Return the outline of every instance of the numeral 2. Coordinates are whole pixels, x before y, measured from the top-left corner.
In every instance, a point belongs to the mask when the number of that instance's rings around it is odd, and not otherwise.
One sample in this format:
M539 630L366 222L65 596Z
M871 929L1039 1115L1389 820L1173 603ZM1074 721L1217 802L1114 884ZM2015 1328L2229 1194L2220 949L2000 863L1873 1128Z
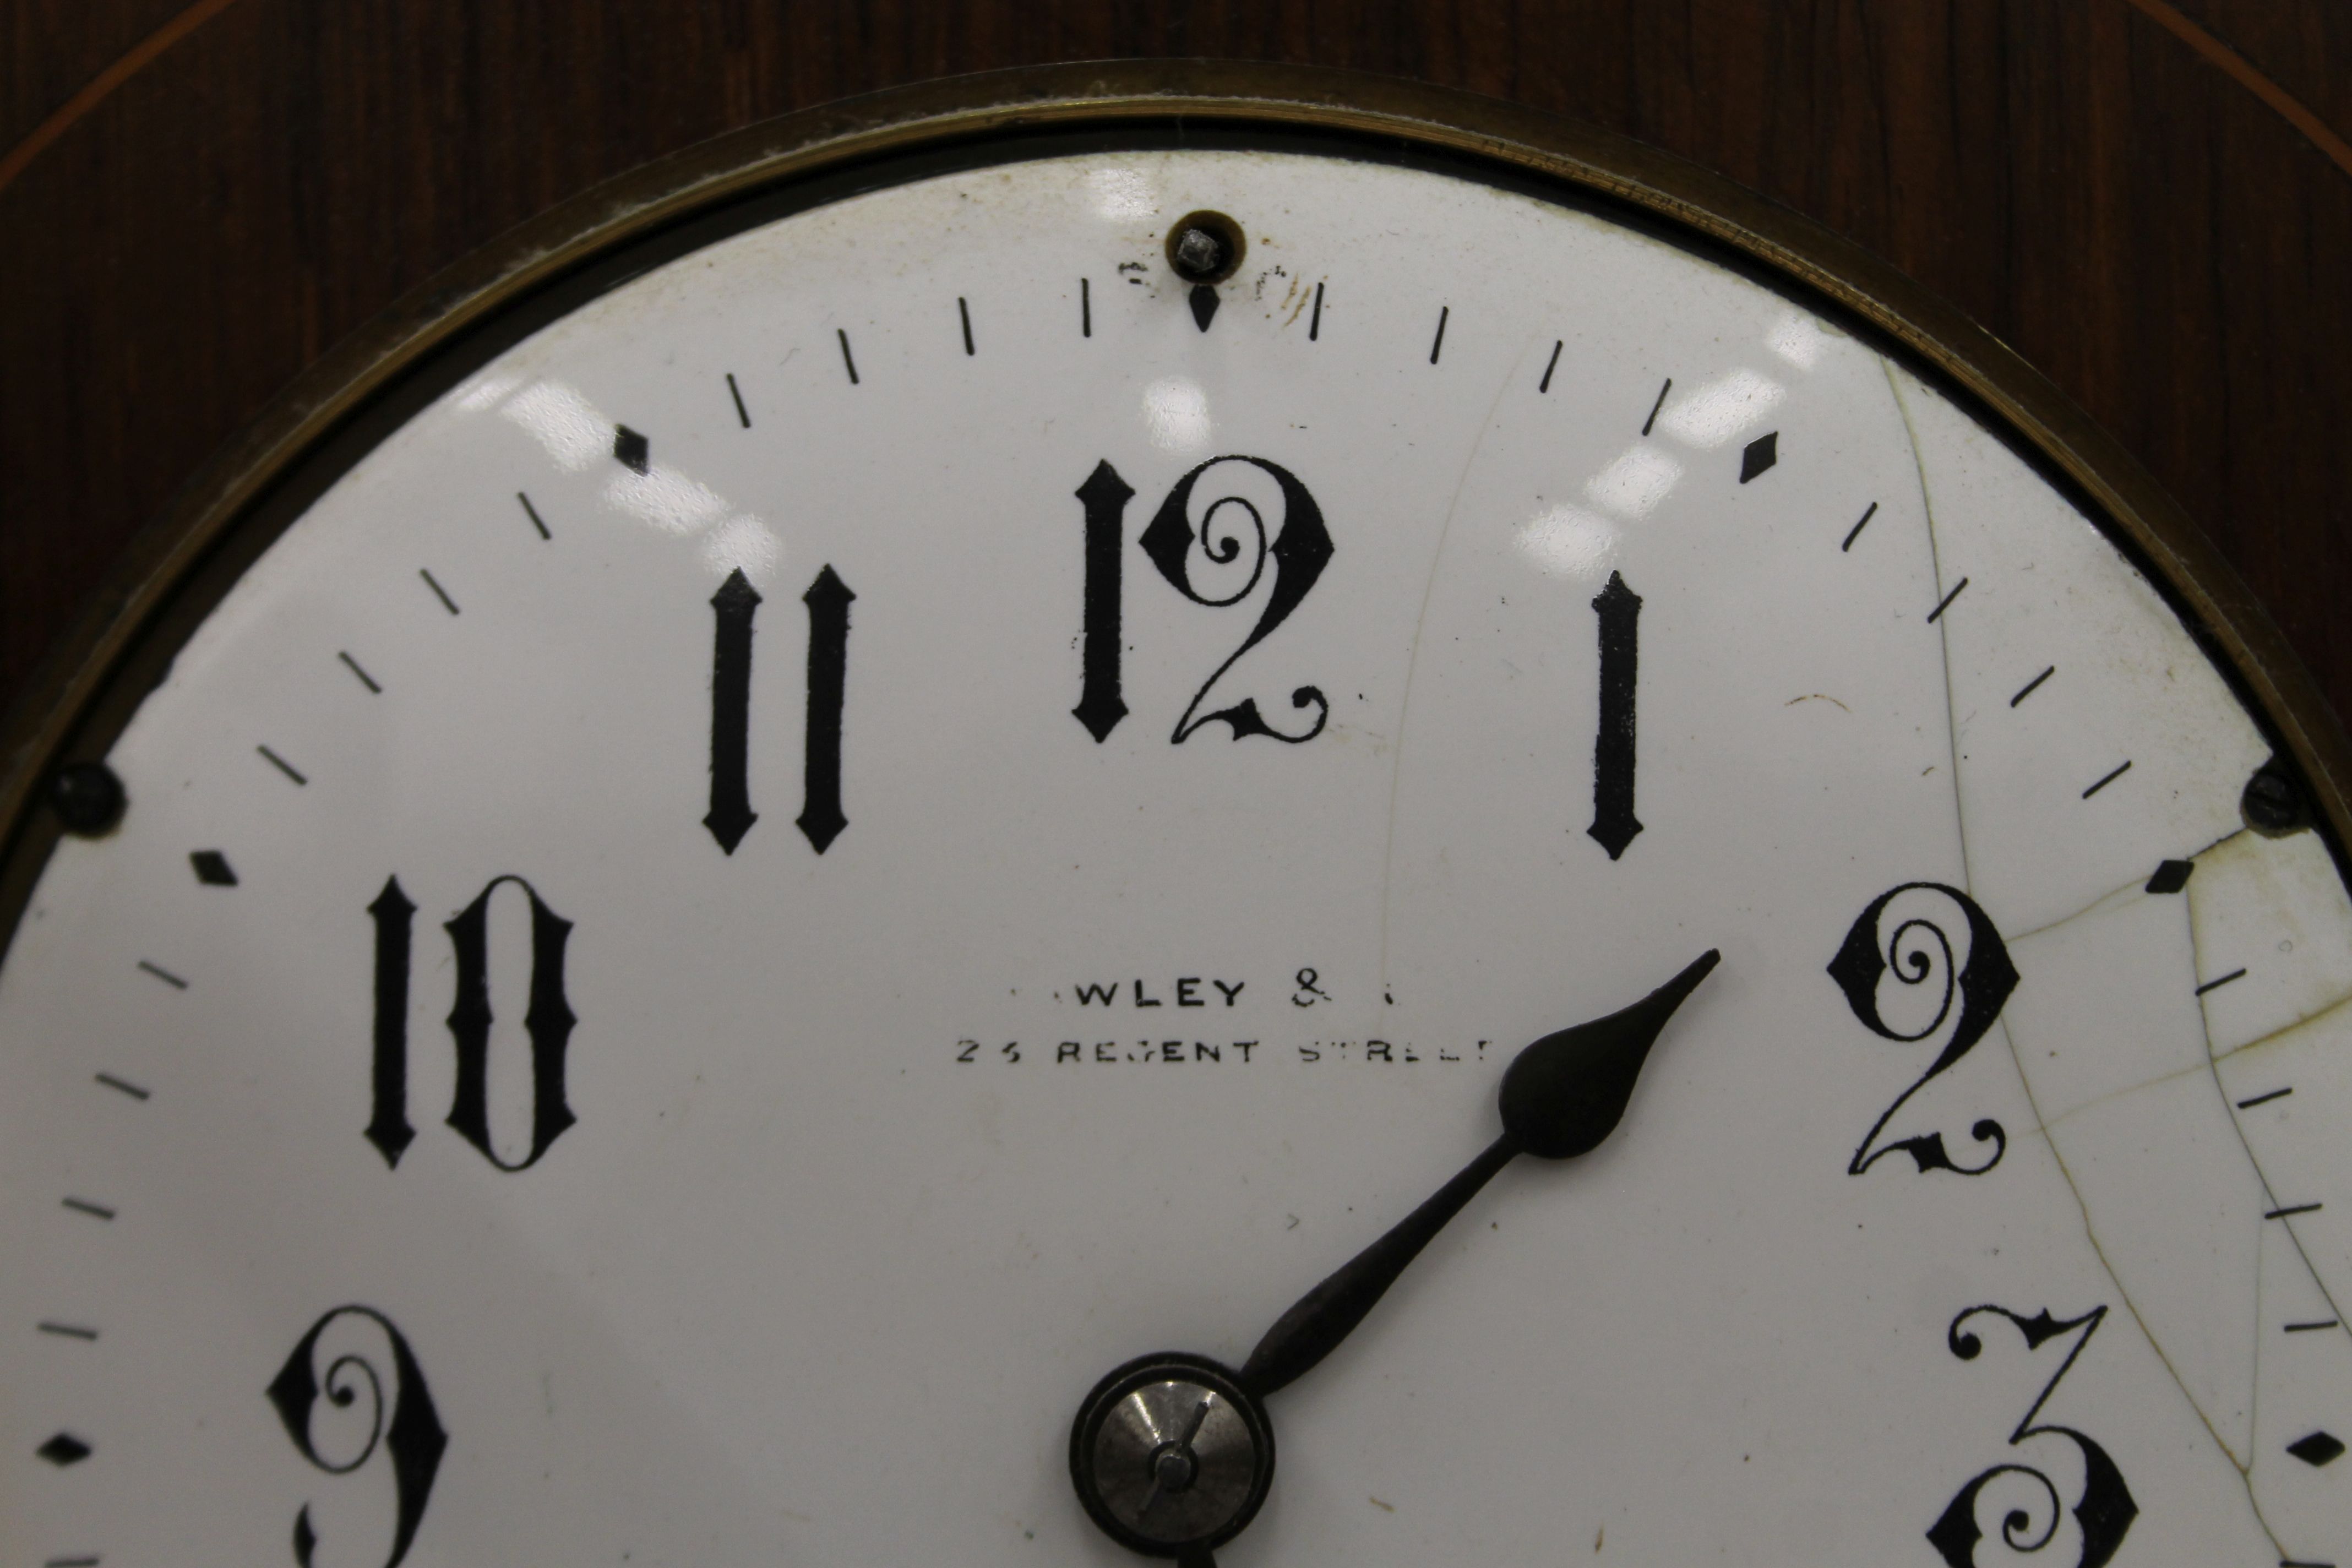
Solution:
M456 960L455 997L447 1021L457 1054L456 1087L446 1123L500 1171L518 1172L533 1165L576 1119L566 1101L566 1051L575 1019L564 991L564 953L572 924L551 910L527 880L509 874L491 879L471 904L445 924ZM526 1158L509 1163L498 1153L488 1125L488 1062L492 1010L489 993L488 912L491 896L509 882L521 889L529 900L531 920L531 969L524 1026L531 1054L532 1113L530 1143ZM364 1134L394 1169L415 1134L407 1119L407 1032L415 906L394 876L368 909L376 927L372 1117Z
M725 853L731 855L759 817L751 804L748 772L753 622L762 598L740 569L730 574L710 600L714 616L709 805L703 823ZM841 797L841 747L850 603L856 597L828 563L803 596L809 618L803 808L796 823L816 853L823 854L846 825Z
M1963 1058L1990 1030L2019 979L1997 928L1968 895L1945 884L1916 882L1900 885L1872 901L1856 920L1828 968L1858 1020L1881 1037L1906 1044L1927 1041L1948 1027L1944 1045L1926 1069L1881 1114L1853 1155L1847 1173L1859 1176L1884 1156L1899 1150L1912 1156L1917 1172L1946 1169L1965 1175L1982 1175L1999 1163L2006 1149L2006 1132L1997 1121L1981 1118L1969 1130L1976 1142L1992 1144L1991 1154L1977 1166L1960 1166L1950 1158L1940 1131L1880 1144L1878 1137L1902 1106L1927 1082ZM1890 1023L1882 1005L1897 1002L1897 1019ZM1963 933L1956 952L1954 930Z
M1264 590L1264 606L1247 637L1203 681L1174 726L1171 743L1181 743L1213 721L1226 724L1234 740L1261 734L1293 745L1316 738L1328 723L1329 702L1318 687L1299 686L1289 696L1293 710L1314 710L1313 722L1302 731L1280 731L1265 721L1254 696L1203 713L1201 709L1222 677L1295 612L1335 552L1318 507L1302 483L1285 468L1256 457L1224 457L1197 465L1173 487L1138 541L1166 581L1194 604L1217 609L1241 604ZM1121 552L1125 506L1136 492L1103 460L1076 493L1085 508L1085 583L1081 700L1073 712L1100 743L1129 711L1121 696Z

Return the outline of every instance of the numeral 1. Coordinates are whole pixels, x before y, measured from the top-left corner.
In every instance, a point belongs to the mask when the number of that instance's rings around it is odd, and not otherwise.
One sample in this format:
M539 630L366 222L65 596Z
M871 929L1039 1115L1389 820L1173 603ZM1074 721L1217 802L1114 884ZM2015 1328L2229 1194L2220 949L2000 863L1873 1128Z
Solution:
M1638 651L1638 616L1643 600L1628 587L1620 574L1612 572L1608 583L1591 603L1597 616L1599 652L1599 706L1594 759L1593 820L1587 832L1616 860L1643 827L1633 813L1635 776L1635 705Z

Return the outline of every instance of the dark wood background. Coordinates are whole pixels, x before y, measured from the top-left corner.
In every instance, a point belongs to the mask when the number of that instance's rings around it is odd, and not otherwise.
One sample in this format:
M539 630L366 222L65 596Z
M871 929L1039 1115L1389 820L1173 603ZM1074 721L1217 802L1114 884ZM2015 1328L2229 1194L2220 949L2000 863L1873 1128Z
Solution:
M0 706L22 697L40 663L95 603L134 532L320 353L458 256L593 183L729 129L849 94L960 72L1101 57L1194 55L1316 63L1399 75L1506 98L1637 136L1726 174L1874 250L2004 338L2123 442L2184 505L2268 605L2341 713L2352 708L2352 5L2326 0L0 0Z

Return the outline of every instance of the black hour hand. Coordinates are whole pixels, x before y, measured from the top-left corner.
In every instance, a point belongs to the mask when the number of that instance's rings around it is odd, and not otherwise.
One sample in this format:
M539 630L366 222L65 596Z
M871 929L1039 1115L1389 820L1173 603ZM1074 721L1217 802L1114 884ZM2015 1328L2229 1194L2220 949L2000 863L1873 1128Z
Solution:
M1410 1215L1307 1292L1271 1327L1241 1369L1240 1384L1260 1400L1310 1370L1341 1343L1423 1247L1501 1168L1521 1152L1552 1160L1571 1158L1596 1148L1621 1121L1641 1068L1668 1020L1718 962L1720 953L1711 949L1647 997L1619 1012L1542 1037L1523 1049L1506 1071L1499 1095L1504 1133Z

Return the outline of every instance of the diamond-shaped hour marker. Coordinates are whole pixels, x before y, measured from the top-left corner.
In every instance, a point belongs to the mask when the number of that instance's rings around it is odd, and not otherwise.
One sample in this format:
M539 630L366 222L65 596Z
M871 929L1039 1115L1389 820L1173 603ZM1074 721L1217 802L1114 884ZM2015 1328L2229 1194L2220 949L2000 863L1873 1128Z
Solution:
M2317 1430L2287 1446L2286 1452L2315 1468L2328 1465L2346 1452L2346 1444L2325 1430Z
M2178 893L2185 888L2194 869L2193 861L2167 859L2160 863L2145 886L2146 893L2161 895Z
M238 879L222 851L215 849L192 851L190 858L195 875L201 883L210 886L236 886Z
M36 1450L37 1456L60 1468L71 1466L90 1456L93 1451L89 1445L64 1432L58 1432Z
M1768 433L1747 445L1743 450L1739 482L1744 485L1771 468L1777 462L1777 431Z
M649 470L649 441L647 437L624 425L616 426L613 450L614 458L635 473L645 476Z

